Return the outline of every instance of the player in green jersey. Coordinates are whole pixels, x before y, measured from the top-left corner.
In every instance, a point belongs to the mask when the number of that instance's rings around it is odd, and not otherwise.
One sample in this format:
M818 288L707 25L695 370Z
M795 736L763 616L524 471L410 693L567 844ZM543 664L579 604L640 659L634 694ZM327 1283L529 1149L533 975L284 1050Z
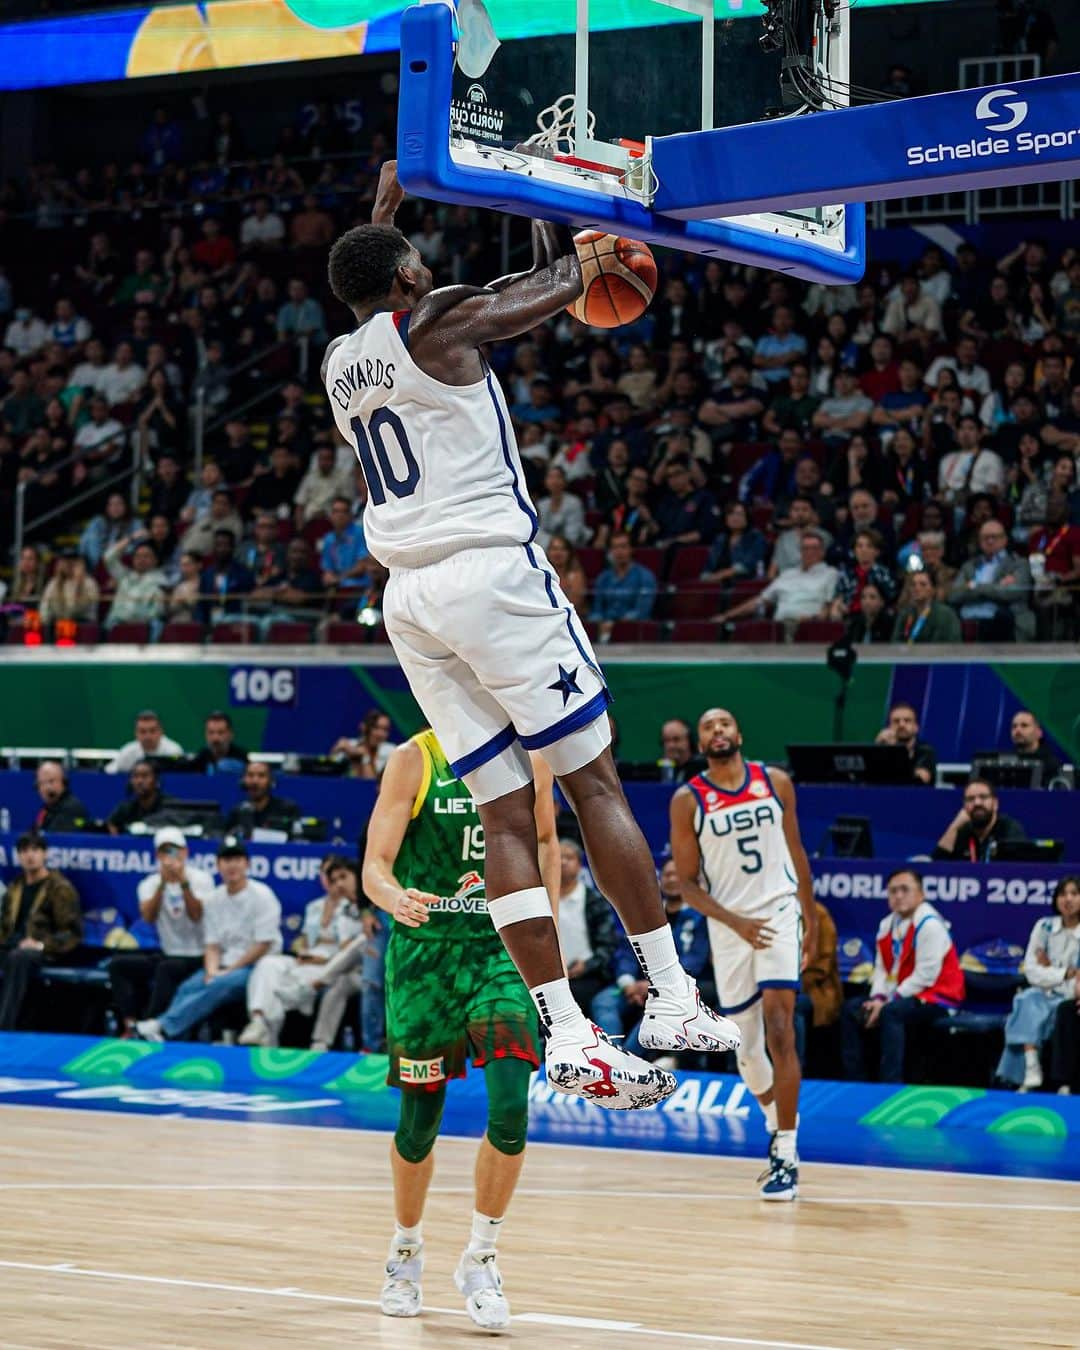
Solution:
M471 1238L454 1275L472 1321L490 1331L504 1328L510 1319L496 1260L496 1239L524 1161L529 1078L540 1062L539 1024L533 1001L488 916L483 883L484 831L468 788L454 776L435 734L426 730L398 748L388 762L369 827L362 877L367 896L395 919L386 954L387 1041L390 1060L389 1083L402 1089L400 1118L391 1149L396 1221L380 1303L387 1316L416 1316L422 1309L423 1244L421 1224L448 1079L464 1075L467 1058L484 1071L488 1096L488 1125L477 1157L475 1202ZM551 787L537 794L537 829L542 851L557 848Z

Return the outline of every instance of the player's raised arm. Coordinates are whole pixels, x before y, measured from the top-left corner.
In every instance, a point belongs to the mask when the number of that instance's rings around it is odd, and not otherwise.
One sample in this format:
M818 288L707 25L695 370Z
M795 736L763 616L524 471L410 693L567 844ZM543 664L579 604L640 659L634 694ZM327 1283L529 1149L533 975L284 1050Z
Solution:
M410 741L395 750L386 765L375 806L369 822L362 874L364 892L372 902L408 927L416 927L429 921L427 905L439 898L432 894L401 886L394 874L394 867L423 782L423 755L418 745Z
M773 767L768 772L777 796L784 808L783 825L784 836L794 865L798 882L798 894L803 917L802 964L804 969L812 953L816 950L817 934L817 912L814 899L812 875L808 858L801 839L797 816L795 788L790 777L785 771Z

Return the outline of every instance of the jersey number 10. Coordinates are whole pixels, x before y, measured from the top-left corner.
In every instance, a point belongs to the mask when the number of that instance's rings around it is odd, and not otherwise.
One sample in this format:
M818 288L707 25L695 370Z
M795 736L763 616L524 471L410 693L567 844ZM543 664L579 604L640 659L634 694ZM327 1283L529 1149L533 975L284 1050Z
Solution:
M368 421L366 428L363 420L357 416L351 419L357 454L368 488L371 503L377 507L387 501L387 490L399 499L407 498L415 492L420 476L420 471L401 420L390 408L384 407L377 410ZM398 477L383 436L388 428L397 441L405 472L404 477Z

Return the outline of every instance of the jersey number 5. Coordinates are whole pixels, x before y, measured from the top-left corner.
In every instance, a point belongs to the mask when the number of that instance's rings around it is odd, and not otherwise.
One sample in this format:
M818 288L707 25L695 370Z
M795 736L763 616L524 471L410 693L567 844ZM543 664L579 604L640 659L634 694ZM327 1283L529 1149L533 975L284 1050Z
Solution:
M754 860L741 863L742 870L748 874L754 874L762 870L763 862L761 852L752 846L758 842L758 835L754 834L746 837L740 837L737 841L739 851L745 858Z
M420 471L401 420L390 408L384 407L376 411L365 425L359 416L351 418L351 428L355 438L357 455L367 484L371 503L376 506L385 504L387 490L400 500L413 494L419 482ZM386 429L391 431L397 442L404 468L404 477L399 477L391 461L384 437Z

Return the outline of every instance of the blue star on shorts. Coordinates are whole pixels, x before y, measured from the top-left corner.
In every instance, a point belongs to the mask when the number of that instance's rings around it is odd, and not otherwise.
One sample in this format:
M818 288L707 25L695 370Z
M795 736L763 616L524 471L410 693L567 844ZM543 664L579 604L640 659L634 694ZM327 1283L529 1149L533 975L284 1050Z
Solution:
M546 687L562 694L564 708L571 696L582 692L576 680L578 666L569 672L559 663L559 677L557 681Z

